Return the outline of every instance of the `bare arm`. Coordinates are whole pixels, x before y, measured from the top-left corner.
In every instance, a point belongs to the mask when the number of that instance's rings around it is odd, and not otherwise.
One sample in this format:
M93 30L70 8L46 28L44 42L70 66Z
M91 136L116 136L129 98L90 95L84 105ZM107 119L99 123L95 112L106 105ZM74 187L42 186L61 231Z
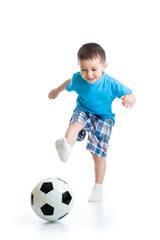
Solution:
M50 91L49 95L48 96L49 99L55 99L59 94L61 92L65 90L68 84L71 79L69 79L67 80L59 86L56 88Z

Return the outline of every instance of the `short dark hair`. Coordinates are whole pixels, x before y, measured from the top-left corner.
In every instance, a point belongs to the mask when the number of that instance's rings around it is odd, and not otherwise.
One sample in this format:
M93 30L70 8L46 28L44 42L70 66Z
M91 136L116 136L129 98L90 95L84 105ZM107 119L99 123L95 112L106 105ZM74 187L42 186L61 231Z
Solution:
M99 44L95 43L89 43L82 45L82 46L79 50L77 55L78 61L81 60L93 59L94 58L100 57L102 62L105 62L106 60L106 55L104 50Z

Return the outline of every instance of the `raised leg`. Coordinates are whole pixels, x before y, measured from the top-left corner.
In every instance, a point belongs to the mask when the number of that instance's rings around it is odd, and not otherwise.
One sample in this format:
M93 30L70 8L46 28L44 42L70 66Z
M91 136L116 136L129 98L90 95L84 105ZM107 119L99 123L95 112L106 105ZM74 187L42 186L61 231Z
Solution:
M71 153L71 149L74 143L76 142L79 131L83 128L82 124L81 124L78 122L72 122L74 123L70 124L66 132L65 137L65 138L60 139L55 142L57 143L55 143L58 154L61 161L66 162L68 159Z
M73 146L77 139L78 135L78 134L83 127L83 125L78 122L74 122L70 124L66 132L65 137L67 139L67 143L72 146Z

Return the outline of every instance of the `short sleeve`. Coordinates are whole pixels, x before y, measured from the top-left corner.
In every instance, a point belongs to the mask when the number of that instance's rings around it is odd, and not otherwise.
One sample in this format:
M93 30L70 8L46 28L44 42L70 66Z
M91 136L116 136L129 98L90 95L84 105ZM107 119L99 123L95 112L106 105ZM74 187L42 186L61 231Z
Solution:
M66 88L67 91L76 91L77 82L79 75L79 73L75 73L72 77Z
M132 90L126 87L125 85L114 79L113 84L113 90L115 97L118 97L119 98L123 96L124 95L128 95L132 93Z

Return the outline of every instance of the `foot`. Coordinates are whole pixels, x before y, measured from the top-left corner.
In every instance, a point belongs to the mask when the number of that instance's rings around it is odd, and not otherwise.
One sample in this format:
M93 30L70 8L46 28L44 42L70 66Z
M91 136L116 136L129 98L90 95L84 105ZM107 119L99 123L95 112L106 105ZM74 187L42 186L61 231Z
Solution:
M68 159L71 153L71 149L72 149L71 147L67 142L66 138L62 138L62 139L56 141L55 145L60 159L61 161L66 162Z
M89 199L89 202L98 202L102 201L103 197L103 185L101 184L95 183L95 184L92 191L91 195Z

